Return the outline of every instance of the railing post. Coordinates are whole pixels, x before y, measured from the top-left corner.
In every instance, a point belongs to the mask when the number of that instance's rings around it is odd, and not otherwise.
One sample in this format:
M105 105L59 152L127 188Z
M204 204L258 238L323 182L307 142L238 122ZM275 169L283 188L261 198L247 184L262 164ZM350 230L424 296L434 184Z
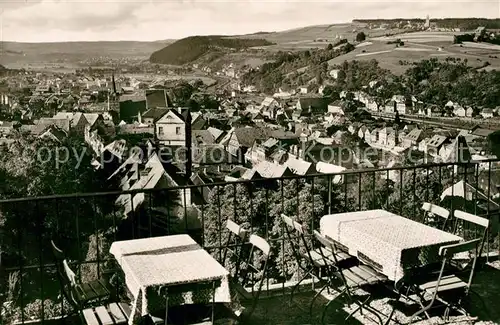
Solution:
M38 216L37 221L37 226L38 230L37 231L39 242L39 248L40 270L40 299L42 303L41 306L41 314L42 316L41 319L43 325L45 322L44 298L44 288L43 284L44 280L44 268L43 249L44 245L43 244L43 232L44 226L43 213ZM39 211L38 201L36 201L36 211Z
M332 212L332 188L333 184L332 183L332 179L331 175L329 175L327 176L328 192L328 214L331 214Z

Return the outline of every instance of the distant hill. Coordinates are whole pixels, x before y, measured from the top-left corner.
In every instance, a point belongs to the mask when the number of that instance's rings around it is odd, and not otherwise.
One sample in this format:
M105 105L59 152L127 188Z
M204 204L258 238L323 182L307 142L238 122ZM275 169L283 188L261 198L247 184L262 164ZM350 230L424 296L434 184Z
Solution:
M203 56L212 52L225 52L239 50L248 48L273 45L273 43L263 39L250 39L230 38L223 36L192 36L177 41L151 54L150 58L150 62L153 63L177 65L183 65L194 61Z
M2 42L3 50L3 54L0 58L0 63L8 67L13 64L36 62L58 62L62 61L69 62L76 62L94 57L102 57L121 58L140 57L147 59L151 53L162 48L171 41L166 40L155 42L121 41L110 42L108 41L83 42L63 42L39 43Z
M430 23L436 23L437 27L442 28L459 28L463 30L473 30L478 27L483 26L489 29L500 29L500 18L495 19L479 18L444 18L440 19L430 19ZM405 22L409 21L412 23L422 23L426 20L422 19L413 19L398 18L394 19L359 19L353 20L353 24L382 24L384 23L390 25L395 24L402 21Z

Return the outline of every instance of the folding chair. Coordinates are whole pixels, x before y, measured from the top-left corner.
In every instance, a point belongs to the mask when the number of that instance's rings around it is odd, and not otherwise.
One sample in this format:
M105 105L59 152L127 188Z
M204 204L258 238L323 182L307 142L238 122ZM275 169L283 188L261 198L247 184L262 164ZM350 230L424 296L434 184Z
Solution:
M444 208L434 204L426 202L424 202L421 209L424 211L423 222L425 224L443 230L445 230L450 214L448 210Z
M52 249L56 264L57 269L57 273L63 294L67 300L71 303L72 300L69 294L70 287L73 292L74 300L75 298L78 304L84 307L91 306L96 303L111 301L111 296L114 296L112 287L110 283L104 279L99 279L94 281L82 283L77 283L75 272L73 272L64 256L63 251L56 246L53 240L51 240Z
M299 268L303 271L303 275L291 290L290 301L293 301L293 297L296 290L299 289L301 283L309 276L320 279L322 278L321 273L322 269L335 265L337 261L343 261L355 258L340 250L334 252L326 248L324 252L326 258L322 258L320 251L321 248L311 249L305 237L305 231L302 225L283 214L281 216L285 226L285 232L292 249L292 253L297 263ZM336 260L331 256L336 253ZM296 236L295 239L291 232L294 232Z
M231 274L231 278L238 279L240 269L240 265L242 260L244 256L244 246L247 241L249 235L249 231L237 224L233 221L228 219L226 224L226 228L228 231L228 237L226 242L225 247L220 263L226 267L227 267L226 263L228 258L233 257L234 263L235 261L234 271L232 270Z
M331 288L339 293L336 297L328 302L325 306L322 315L321 322L325 325L325 318L327 309L336 299L346 295L350 306L353 303L359 306L344 319L347 320L358 311L362 313L365 308L377 317L381 324L383 324L382 319L377 311L369 305L371 298L371 293L368 297L361 301L354 298L353 290L381 284L388 281L387 277L366 265L358 265L344 268L334 266L330 268L329 279L326 285L319 290L312 300L310 306L310 314L312 318L312 306L319 295L327 288ZM322 245L319 251L323 259L327 258L324 253L325 249L331 251L335 252L336 248L335 243L315 230L314 236ZM341 280L343 288L339 289L335 284L337 279ZM392 317L394 311L394 307L386 323L387 325ZM332 254L337 266L338 265L337 254Z
M248 319L255 310L259 298L261 294L263 284L265 280L268 267L268 263L271 252L271 248L268 242L264 239L254 234L249 237L249 243L251 246L247 260L242 263L243 268L241 269L242 275L241 274L242 279L239 285L243 290L242 293L244 299L251 300L251 306L249 309L245 309L244 313L239 317ZM251 285L251 292L245 289ZM255 275L257 275L261 278L255 280Z
M420 299L419 302L422 308L417 312L411 316L410 325L416 317L423 313L430 319L428 312L433 307L436 300L441 300L446 306L444 317L448 321L450 309L454 309L469 317L467 311L461 307L461 302L468 296L473 278L475 266L477 258L478 249L481 239L476 239L471 241L450 245L442 246L439 251L439 255L443 257L442 265L437 280L429 281L419 285L417 294ZM454 274L444 275L447 263L452 259L455 254L472 251L470 250L475 250L475 252L467 282L464 281ZM445 302L441 296L446 293L458 300L454 303ZM425 304L424 294L431 294L432 297L429 303Z
M490 220L459 210L455 210L454 213L455 221L453 229L453 233L462 237L466 240L470 240L480 238L479 250L478 254L481 256L484 246L490 224Z

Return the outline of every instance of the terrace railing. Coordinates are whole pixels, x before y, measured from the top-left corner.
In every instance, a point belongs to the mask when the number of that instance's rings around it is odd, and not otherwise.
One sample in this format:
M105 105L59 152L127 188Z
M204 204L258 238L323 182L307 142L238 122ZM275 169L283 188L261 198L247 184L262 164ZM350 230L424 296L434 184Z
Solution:
M419 210L424 202L431 202L451 210L460 209L497 221L499 211L495 200L500 172L498 160L491 160L461 164L432 164L409 167L350 171L336 174L319 174L247 181L133 191L74 194L44 197L6 199L0 201L0 225L1 237L0 284L1 324L24 323L33 320L45 323L54 318L64 317L69 306L62 298L49 243L52 238L62 247L81 280L86 281L97 279L114 261L108 249L112 241L185 233L189 234L218 259L226 242L225 221L229 218L267 239L273 247L271 264L263 290L265 294L283 294L300 275L280 219L281 213L294 216L311 232L319 227L319 219L326 214L373 209L384 209L421 222L424 214ZM498 226L490 229L484 252L493 253L499 250ZM226 266L231 267L230 257Z

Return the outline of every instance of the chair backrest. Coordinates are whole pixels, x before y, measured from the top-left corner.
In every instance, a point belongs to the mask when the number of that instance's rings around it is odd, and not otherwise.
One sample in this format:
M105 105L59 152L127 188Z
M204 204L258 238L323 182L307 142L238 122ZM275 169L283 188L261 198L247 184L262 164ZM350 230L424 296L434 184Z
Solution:
M429 225L433 225L439 222L440 224L438 228L443 229L445 228L448 220L450 216L450 212L446 209L437 205L428 202L424 202L422 206L422 210L424 211L424 223ZM430 214L431 214L440 218L442 220L436 221L438 220L430 220Z
M481 255L483 249L490 223L488 219L484 218L459 210L454 211L455 222L453 230L453 233L462 237L466 240L480 238L480 248L478 254Z
M226 225L226 228L228 232L224 250L221 261L222 265L226 266L226 262L229 257L234 261L235 265L231 275L233 277L237 277L239 273L242 259L244 258L243 253L244 249L244 245L247 240L249 235L249 231L236 223L228 218ZM230 252L231 257L229 255Z
M306 232L301 224L289 217L284 214L281 215L283 221L285 225L284 229L287 236L288 242L292 248L292 252L300 268L304 268L301 262L302 258L306 258L310 261L312 261L311 250L310 245L307 241L305 236ZM301 255L301 246L305 252Z
M314 229L313 233L314 237L321 245L319 248L320 255L321 255L325 262L325 265L328 265L327 261L327 255L324 250L325 249L330 250L328 251L335 252L336 250L335 243L331 240L329 239L318 231ZM328 256L332 256L336 265L338 262L336 254L329 254Z
M57 262L61 262L63 261L65 257L63 251L59 248L57 246L54 242L55 241L51 240L51 244L53 255L55 259Z
M244 262L245 268L241 271L244 271L243 278L241 284L244 288L250 283L252 287L252 294L253 302L251 308L245 311L247 316L252 314L255 309L258 300L261 293L264 282L266 279L266 274L268 267L268 263L271 252L271 248L268 242L263 238L257 235L253 234L249 237L249 242L251 246L250 253L245 263ZM258 274L260 278L256 282L254 278L255 274ZM249 277L250 273L252 275L251 280Z
M467 292L471 286L478 254L478 247L482 239L475 239L473 240L459 243L455 244L447 245L440 247L439 251L439 255L443 257L442 266L435 287L433 291L433 301L437 294L439 286L441 285L441 280L446 269L446 264L457 254L465 252L469 252L475 249L475 252L466 289ZM445 285L454 285L449 283L448 283Z
M58 279L60 284L63 295L66 299L75 309L79 309L79 305L78 301L75 296L74 291L77 285L76 280L76 275L71 269L66 259L65 259L63 251L51 240L52 251L54 257L54 261L56 265Z
M326 249L332 252L336 252L336 245L334 241L328 238L316 230L313 231L315 239L322 245L319 249L320 254L326 266L330 264L323 249ZM332 256L335 263L335 267L331 267L326 269L328 278L330 283L333 283L335 280L334 272L336 272L340 278L344 285L349 295L350 293L350 289L347 281L344 275L342 267L337 267L339 262L335 253L327 255L328 257Z

